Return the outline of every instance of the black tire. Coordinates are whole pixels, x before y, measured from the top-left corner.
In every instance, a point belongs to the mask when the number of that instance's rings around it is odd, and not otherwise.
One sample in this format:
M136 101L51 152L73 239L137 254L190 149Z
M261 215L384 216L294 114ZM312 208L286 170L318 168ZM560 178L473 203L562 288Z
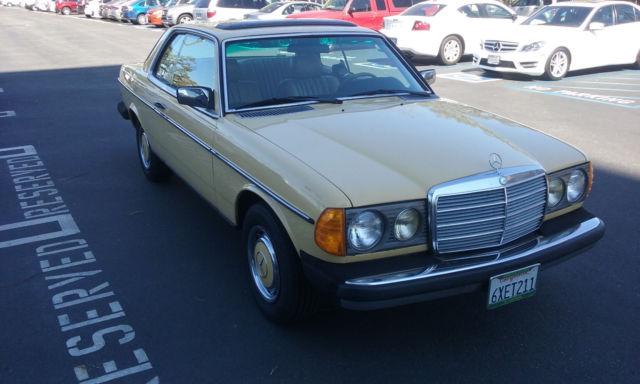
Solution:
M454 65L460 60L462 56L464 51L464 47L462 41L456 36L447 36L443 41L440 48L438 56L440 62L444 65Z
M303 273L299 258L286 232L279 221L269 208L261 204L255 204L249 208L243 222L243 252L247 259L251 286L256 302L265 316L272 321L279 323L289 323L303 318L316 311L318 301L315 293Z
M177 24L183 24L187 22L189 22L193 20L193 17L189 14L183 14L182 16L181 14L177 20Z
M137 150L138 156L143 173L151 182L161 182L167 180L171 174L171 171L153 151L149 143L148 138L145 132L142 128L137 128Z
M556 81L564 78L569 71L571 61L571 57L569 52L564 48L558 48L553 51L549 57L545 66L545 71L544 75L546 79Z

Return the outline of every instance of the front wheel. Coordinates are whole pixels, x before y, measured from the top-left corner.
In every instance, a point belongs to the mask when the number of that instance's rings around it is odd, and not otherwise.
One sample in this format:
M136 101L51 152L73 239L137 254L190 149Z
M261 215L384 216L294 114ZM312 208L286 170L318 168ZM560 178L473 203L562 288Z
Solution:
M136 19L136 23L140 25L145 25L147 23L146 16L143 14L139 14Z
M71 13L71 9L68 7L64 7L63 9L62 7L61 13L64 15L70 15Z
M169 169L152 150L146 132L141 128L137 128L137 143L139 160L144 174L150 181L157 182L165 181L169 177L171 173Z
M316 306L315 294L304 276L298 256L286 232L274 214L265 206L261 204L255 204L248 210L243 223L243 249L248 261L251 284L254 296L258 305L267 318L278 323L288 323L302 318L314 311Z
M562 48L558 48L552 52L545 66L545 77L550 80L559 80L563 78L568 73L570 66L570 54L566 49Z
M458 37L454 36L447 36L443 41L440 48L439 54L439 58L440 62L444 65L452 65L457 63L461 58L463 51L463 45L461 41Z
M193 21L192 20L192 16L190 15L182 15L178 18L177 22L178 24L182 24Z

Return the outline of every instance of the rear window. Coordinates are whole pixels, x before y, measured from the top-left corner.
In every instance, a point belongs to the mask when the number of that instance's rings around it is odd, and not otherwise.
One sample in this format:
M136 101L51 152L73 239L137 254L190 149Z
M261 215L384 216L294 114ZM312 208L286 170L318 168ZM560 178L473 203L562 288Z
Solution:
M209 4L211 0L197 0L194 7L197 8L208 8Z
M396 8L408 8L425 0L392 0L393 7Z
M420 3L420 4L413 6L405 11L402 15L409 16L424 16L429 17L434 16L447 5L439 4Z

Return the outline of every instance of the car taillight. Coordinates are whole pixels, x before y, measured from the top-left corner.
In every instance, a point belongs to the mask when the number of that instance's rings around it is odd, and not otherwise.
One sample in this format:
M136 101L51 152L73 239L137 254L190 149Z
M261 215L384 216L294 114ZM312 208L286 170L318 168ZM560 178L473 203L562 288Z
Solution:
M413 26L412 30L427 31L431 30L430 29L430 24L425 22L419 21L415 21Z
M217 11L207 11L207 18L213 18L215 16L216 12Z

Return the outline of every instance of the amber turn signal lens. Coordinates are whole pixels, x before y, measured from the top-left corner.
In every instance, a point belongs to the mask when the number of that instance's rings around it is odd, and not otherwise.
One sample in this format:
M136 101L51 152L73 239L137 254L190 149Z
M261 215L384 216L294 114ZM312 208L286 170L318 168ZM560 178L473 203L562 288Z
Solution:
M323 211L317 222L314 235L316 244L322 249L328 253L339 256L344 256L346 252L344 233L344 209L334 209L330 208Z
M589 162L589 177L588 186L586 190L585 196L585 200L588 197L591 191L593 183L594 175L594 171L593 166L591 162Z

